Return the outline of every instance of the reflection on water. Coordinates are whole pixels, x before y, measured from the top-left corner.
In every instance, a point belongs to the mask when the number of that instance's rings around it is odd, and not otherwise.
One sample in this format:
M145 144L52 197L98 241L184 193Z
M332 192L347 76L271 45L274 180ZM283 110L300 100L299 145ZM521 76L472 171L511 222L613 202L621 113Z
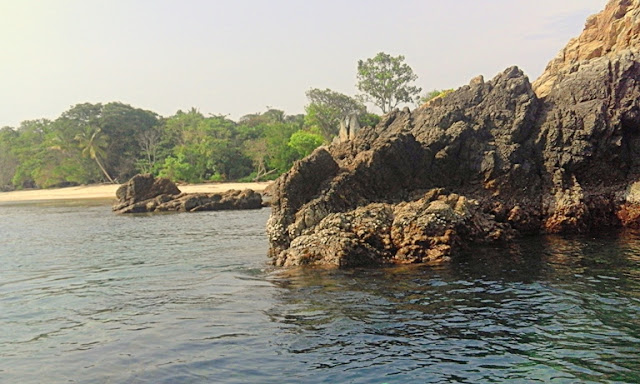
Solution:
M509 248L479 249L445 266L409 266L381 269L334 270L312 269L273 270L267 265L264 227L269 211L209 212L187 215L115 216L104 205L50 205L0 206L0 375L0 383L77 382L177 383L188 382L255 383L427 383L532 382L551 383L640 381L640 239L634 232L600 239L551 237L526 239Z
M498 249L483 249L445 266L430 267L414 266L375 270L296 270L284 272L276 282L283 290L279 298L285 305L274 308L270 318L290 328L281 345L290 353L298 354L328 382L344 380L348 382L514 382L638 382L640 378L640 280L640 244L636 236L626 234L614 240L546 238L526 239L506 253ZM363 371L372 375L363 379ZM376 381L380 371L385 376Z

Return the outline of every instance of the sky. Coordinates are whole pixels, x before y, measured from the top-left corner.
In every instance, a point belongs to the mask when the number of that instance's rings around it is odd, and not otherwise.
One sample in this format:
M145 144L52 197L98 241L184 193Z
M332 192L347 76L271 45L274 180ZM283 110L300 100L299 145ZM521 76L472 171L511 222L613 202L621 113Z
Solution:
M167 116L194 107L206 114L223 114L235 120L244 115L278 108L291 115L303 112L307 101L305 92L312 88L330 89L353 96L357 94L356 82L357 62L375 56L379 51L402 56L419 77L415 83L425 91L460 87L479 74L490 79L509 66L519 65L533 82L570 38L580 35L587 17L604 9L607 0L395 0L45 0L0 0L0 126L18 127L21 121L42 118L54 119L75 104L118 101Z

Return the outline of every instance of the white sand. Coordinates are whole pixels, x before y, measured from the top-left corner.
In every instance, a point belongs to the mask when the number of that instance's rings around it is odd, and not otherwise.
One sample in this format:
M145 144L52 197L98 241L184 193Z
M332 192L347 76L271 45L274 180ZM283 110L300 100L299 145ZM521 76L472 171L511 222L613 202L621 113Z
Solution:
M53 200L103 199L116 199L115 195L116 191L120 185L106 184L108 185L94 185L62 188L56 189L26 190L22 191L0 192L0 202L38 201ZM193 193L207 193L222 192L234 189L252 189L259 192L263 191L272 182L258 182L256 183L216 183L179 185L178 187L182 192Z

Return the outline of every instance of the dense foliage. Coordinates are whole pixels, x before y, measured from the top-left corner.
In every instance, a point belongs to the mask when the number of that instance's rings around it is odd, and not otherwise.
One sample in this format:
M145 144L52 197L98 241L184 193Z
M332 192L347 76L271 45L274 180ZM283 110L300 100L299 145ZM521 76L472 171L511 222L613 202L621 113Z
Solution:
M113 101L107 104L77 104L53 121L44 119L25 121L17 128L5 127L0 130L0 190L55 187L104 182L123 182L137 173L147 172L181 182L193 182L235 180L253 181L274 178L289 169L295 161L309 154L317 147L330 141L338 129L332 125L341 118L339 111L336 119L318 128L318 120L304 115L288 115L276 109L244 116L237 123L222 115L205 116L196 109L181 111L165 119L155 113ZM325 108L324 101L310 100L309 110L321 110ZM362 105L362 123L376 122L377 116L371 117Z

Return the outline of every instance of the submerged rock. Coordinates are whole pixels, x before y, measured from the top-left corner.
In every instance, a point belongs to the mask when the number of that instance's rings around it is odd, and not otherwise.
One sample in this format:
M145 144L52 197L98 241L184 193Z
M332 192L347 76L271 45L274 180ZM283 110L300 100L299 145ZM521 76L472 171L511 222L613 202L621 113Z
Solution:
M262 207L262 195L250 189L242 190L231 190L221 193L182 193L174 183L167 179L161 178L155 178L150 174L143 174L135 176L117 190L116 195L118 201L114 204L113 209L116 213L136 213L173 211L186 212L250 209L258 209Z
M637 184L640 180L640 53L636 30L640 16L640 0L611 0L603 14L589 20L585 30L591 46L604 38L602 54L577 55L570 69L551 63L537 84L538 96L527 77L516 67L508 68L490 81L476 78L468 85L434 100L412 112L395 110L385 116L376 128L362 128L352 139L318 149L277 180L272 187L272 213L267 225L271 256L276 265L320 264L346 266L416 262L435 262L455 256L456 252L474 244L509 240L525 234L583 232L618 226L639 226L640 202ZM582 52L573 40L567 49ZM601 34L592 28L607 28ZM611 30L623 37L611 36Z

